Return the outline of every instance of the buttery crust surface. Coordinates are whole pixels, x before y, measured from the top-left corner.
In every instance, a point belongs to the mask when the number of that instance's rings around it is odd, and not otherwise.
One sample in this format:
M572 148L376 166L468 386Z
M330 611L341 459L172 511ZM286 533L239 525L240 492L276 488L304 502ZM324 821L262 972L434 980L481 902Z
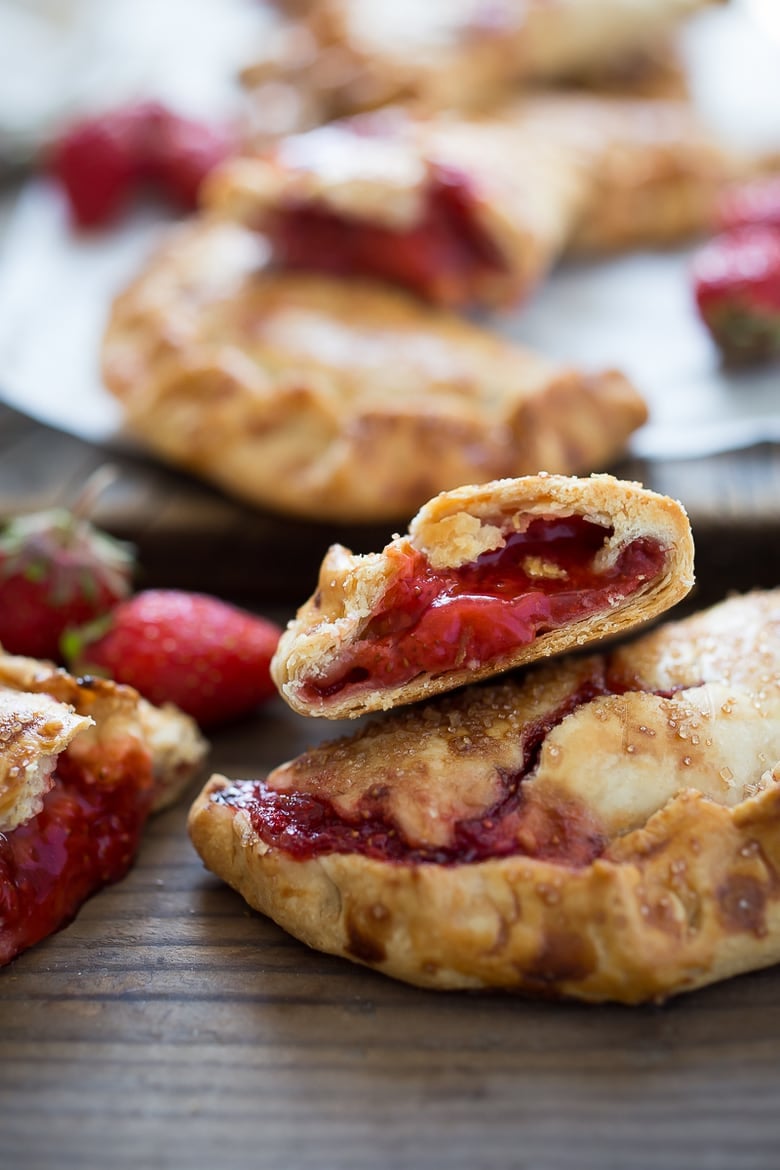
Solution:
M383 0L320 0L316 3L283 5L299 19L242 73L247 90L258 93L258 103L272 94L267 82L288 83L305 93L302 114L321 120L397 102L414 102L432 110L489 108L519 86L560 81L599 81L651 75L655 57L683 19L712 0L525 0L497 5L487 5L478 0L404 0L390 4Z
M212 776L190 812L190 835L207 866L307 945L366 964L389 975L435 989L497 988L529 994L632 1003L656 1000L780 961L780 591L735 598L684 621L668 624L609 653L550 663L497 684L478 686L369 722L356 736L320 746L272 772L264 786Z
M341 546L332 546L323 561L316 590L300 609L281 637L271 668L278 689L289 705L303 714L342 718L413 702L545 657L616 635L656 617L685 596L693 584L693 543L687 517L680 503L606 474L582 478L538 475L462 488L432 498L412 520L407 535L396 537L382 552L356 556ZM312 690L332 677L340 662L346 672L357 647L371 642L376 615L384 617L388 597L409 555L421 554L420 579L433 570L463 569L484 554L494 555L537 520L553 523L579 516L604 528L602 542L581 554L599 573L612 568L620 555L633 541L653 540L663 553L653 576L642 580L625 596L610 594L595 611L588 609L558 626L543 622L529 641L508 640L502 652L483 661L459 653L452 665L420 671L405 681L385 683L382 662L368 679L334 694ZM565 580L572 575L543 555L524 556L522 549L516 554L524 566L523 592L545 592L545 577ZM404 629L403 613L397 627Z
M435 493L462 484L545 470L567 474L606 467L621 453L631 432L647 418L644 401L623 375L614 371L590 374L557 364L450 314L434 310L407 296L376 285L265 271L261 239L241 226L205 221L179 229L114 305L102 351L105 384L123 402L128 427L158 454L258 506L308 518L362 522L407 518Z
M295 247L296 215L314 211L332 216L331 232L340 232L346 245L359 225L402 233L442 218L438 204L430 202L443 187L459 183L461 210L490 261L477 264L467 288L450 287L445 274L425 292L431 299L451 304L512 305L524 297L565 251L599 251L668 244L710 227L717 195L746 164L713 138L688 103L567 93L527 98L481 118L446 115L427 117L392 109L348 119L288 137L266 152L230 159L211 174L203 189L204 204L216 214L267 232L272 243L280 237L280 214L290 221L286 230ZM388 278L399 279L396 259L390 249ZM313 253L310 268L323 263ZM452 230L462 233L461 219Z

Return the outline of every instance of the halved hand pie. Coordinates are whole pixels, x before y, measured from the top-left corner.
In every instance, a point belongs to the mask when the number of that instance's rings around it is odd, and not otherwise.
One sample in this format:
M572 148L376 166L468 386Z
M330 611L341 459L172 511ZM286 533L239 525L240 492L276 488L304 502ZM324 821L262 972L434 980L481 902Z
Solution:
M705 131L688 104L567 94L532 98L482 118L447 115L430 118L390 109L338 122L286 138L264 154L233 158L210 174L201 196L214 213L264 232L278 261L286 267L387 279L440 304L511 305L524 298L567 247L611 248L667 243L709 225L716 195L738 165L735 159Z
M70 922L84 901L100 888L123 877L132 864L148 814L172 802L194 774L205 753L205 744L192 721L174 708L154 708L131 689L100 679L79 680L45 662L0 655L0 965Z
M435 492L464 484L539 470L570 473L606 467L624 450L628 435L646 419L646 405L628 380L614 370L591 374L558 364L453 315L432 310L415 299L382 286L265 270L263 244L257 234L235 225L197 222L174 234L115 305L102 350L106 385L122 400L129 428L155 452L254 504L307 518L361 522L407 519Z
M655 617L684 596L693 583L693 544L685 511L675 501L609 476L576 479L542 475L463 488L436 496L414 516L406 536L395 538L381 553L355 556L339 545L331 548L322 565L317 589L282 635L271 669L278 688L291 707L307 715L343 718L410 702L622 631Z
M780 961L780 590L731 600L707 612L660 628L612 652L546 664L500 683L478 686L368 722L356 736L317 747L258 781L212 777L190 811L190 834L205 864L240 892L248 902L308 944L413 983L436 988L499 988L527 993L630 1002L657 999Z

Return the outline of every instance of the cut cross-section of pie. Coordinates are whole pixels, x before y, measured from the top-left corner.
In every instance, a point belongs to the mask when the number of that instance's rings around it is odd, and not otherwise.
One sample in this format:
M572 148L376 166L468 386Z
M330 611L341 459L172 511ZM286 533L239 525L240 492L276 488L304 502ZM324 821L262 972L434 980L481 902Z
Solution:
M316 590L284 632L271 666L280 693L293 708L306 714L341 719L410 702L618 633L657 616L685 596L693 582L693 543L686 514L678 502L609 476L578 479L544 475L460 488L434 498L413 518L407 535L396 537L381 553L356 556L341 546L333 546L323 561Z
M660 628L609 653L566 659L371 720L354 736L320 746L273 771L265 780L212 778L190 811L190 834L205 864L263 912L310 946L360 962L392 976L432 988L498 988L526 993L630 1002L658 1000L780 959L780 591L732 599L711 610Z
M568 474L609 468L624 450L629 436L646 419L645 401L625 377L616 371L588 373L557 363L452 314L432 309L411 296L383 286L265 269L262 238L241 226L198 221L177 232L115 304L103 346L105 383L123 403L128 427L158 454L257 506L310 519L353 522L406 521L434 493L464 484L544 470Z
M264 232L279 263L292 268L386 279L442 305L508 306L522 300L568 247L604 249L669 243L710 225L717 194L743 164L704 128L689 104L566 94L531 98L484 118L414 116L407 111L387 109L324 126L284 139L264 153L235 157L210 173L201 196L212 212Z
M0 965L69 923L85 900L104 886L121 879L132 865L148 815L175 800L203 760L206 746L192 720L174 708L154 708L133 690L102 679L77 679L48 663L0 654Z

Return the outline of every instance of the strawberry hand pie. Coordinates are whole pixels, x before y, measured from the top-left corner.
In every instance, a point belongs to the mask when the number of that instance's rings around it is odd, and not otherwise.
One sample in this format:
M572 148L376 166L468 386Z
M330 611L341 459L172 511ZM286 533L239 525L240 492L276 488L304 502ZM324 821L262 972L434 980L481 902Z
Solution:
M135 691L106 680L78 679L44 661L0 655L0 966L72 921L84 901L106 885L122 879L132 865L149 813L174 801L201 763L207 747L191 720L172 707L158 708L141 699Z
M243 223L264 233L280 266L344 276L374 277L398 284L435 303L456 307L470 304L510 306L523 299L560 255L586 199L588 176L584 158L547 137L542 127L529 133L511 117L421 119L397 108L334 123L283 139L265 155L237 157L215 171L201 193L205 206L220 217Z
M509 307L523 300L567 249L597 251L672 243L710 224L721 187L743 167L699 122L689 104L575 94L532 97L481 118L453 114L427 117L391 108L359 116L288 137L263 153L233 158L211 172L202 189L202 201L213 213L263 232L280 266L347 276L370 276L400 285L435 303L451 306Z
M190 811L190 835L205 864L260 910L307 944L421 986L444 989L494 988L527 994L634 1003L662 998L780 960L780 590L733 599L684 621L668 624L610 652L567 659L370 720L355 736L318 746L259 780L212 777Z
M434 493L464 484L545 470L569 474L607 468L624 451L629 435L646 420L646 407L637 389L617 370L585 372L548 359L471 323L384 285L267 269L262 237L239 225L201 220L175 232L115 303L102 348L105 383L123 404L128 428L158 454L257 506L310 519L359 523L407 519Z
M686 595L693 582L693 545L686 514L675 501L605 475L582 480L541 475L463 488L437 496L418 512L405 536L397 536L381 553L355 556L339 545L331 548L322 565L318 587L283 634L270 669L281 694L294 709L306 714L341 719L410 702L618 633L653 618Z

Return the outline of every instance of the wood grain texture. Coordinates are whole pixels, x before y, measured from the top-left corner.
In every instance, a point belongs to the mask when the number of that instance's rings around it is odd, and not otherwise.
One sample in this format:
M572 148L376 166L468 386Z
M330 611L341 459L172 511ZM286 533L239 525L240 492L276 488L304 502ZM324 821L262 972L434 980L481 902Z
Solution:
M0 1165L5 1170L163 1170L244 1170L657 1170L775 1170L780 1140L780 969L758 972L657 1007L635 1009L529 1002L498 995L428 994L302 947L205 872L185 834L186 801L152 821L131 875L89 901L72 925L0 971ZM122 460L121 477L101 503L98 520L139 543L149 583L206 588L249 599L267 615L283 620L309 592L321 551L334 534L253 515L205 488L149 464ZM705 604L732 589L779 583L780 460L775 449L749 455L627 471L688 504L697 537L700 584L692 604ZM4 514L39 507L73 491L104 454L0 410L0 510ZM215 737L209 766L233 776L258 775L342 728L296 716L276 699L254 719ZM375 545L378 535L366 533L363 548Z

